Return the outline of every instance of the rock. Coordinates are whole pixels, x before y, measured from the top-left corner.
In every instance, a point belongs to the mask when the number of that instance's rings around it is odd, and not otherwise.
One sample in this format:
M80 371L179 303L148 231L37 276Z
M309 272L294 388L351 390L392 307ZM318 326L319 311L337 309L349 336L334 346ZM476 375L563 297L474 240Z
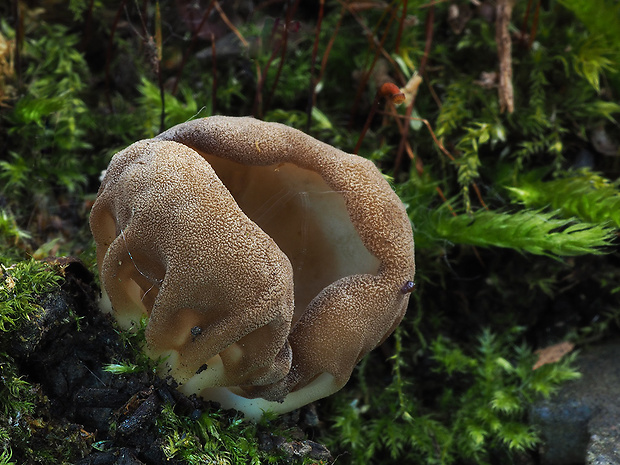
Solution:
M555 397L535 404L530 411L530 417L533 424L539 428L544 442L540 449L542 465L565 465L579 463L585 463L589 465L607 465L620 464L620 344L606 344L583 351L577 362L582 377L563 386Z

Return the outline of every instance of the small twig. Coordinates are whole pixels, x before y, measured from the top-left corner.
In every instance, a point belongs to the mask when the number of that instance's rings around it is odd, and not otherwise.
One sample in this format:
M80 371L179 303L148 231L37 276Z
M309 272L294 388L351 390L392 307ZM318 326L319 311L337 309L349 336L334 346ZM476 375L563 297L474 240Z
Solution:
M285 60L286 56L288 40L288 34L292 19L292 9L290 4L290 0L286 1L288 6L285 21L284 29L282 34L281 45L280 43L281 55L280 60L269 95L265 103L263 111L267 111L270 106L271 102L276 90L281 74Z
M162 70L163 46L161 24L161 15L159 1L156 2L155 19L155 34L156 56L155 54L156 62L156 69L160 91L161 108L160 123L160 132L165 131L165 93Z
M433 38L434 24L434 15L435 9L432 5L426 17L425 34L425 47L424 54L421 60L419 71L421 75L425 73ZM394 163L394 167L393 171L395 176L397 174L399 169L409 132L409 125L405 125L403 130L401 133L401 138ZM415 101L414 97L406 108L406 117L411 118Z
M227 26L239 39L246 48L249 47L249 43L247 41L236 27L232 23L222 9L218 1L216 0L214 4L220 16L223 21Z
M395 53L398 54L399 52L401 39L404 25L404 23L407 13L408 0L403 0L402 5L402 12L401 17L399 22L399 26L395 43Z
M307 106L306 111L307 115L306 128L306 132L310 133L312 108L313 108L315 101L315 93L317 81L315 79L315 69L322 22L324 11L324 0L320 0L319 9L315 34L315 38L312 51L310 74L310 86ZM334 39L337 32L337 28L336 30L332 37L332 41ZM339 28L342 15L336 27Z
M351 110L351 115L349 121L349 130L352 127L358 107L361 101L361 96L372 73L372 72L382 50L386 50L383 47L392 23L395 19L396 13L394 8L392 8L389 20L384 30L384 32L379 43L376 47L373 59L367 71L365 72L360 80L353 103ZM350 10L351 14L362 23L358 18L357 14ZM374 34L371 33L370 38L374 39Z
M496 40L498 52L499 66L498 93L500 108L500 112L514 113L514 93L512 83L512 62L511 57L512 43L509 31L509 27L512 10L516 0L498 0L496 11Z

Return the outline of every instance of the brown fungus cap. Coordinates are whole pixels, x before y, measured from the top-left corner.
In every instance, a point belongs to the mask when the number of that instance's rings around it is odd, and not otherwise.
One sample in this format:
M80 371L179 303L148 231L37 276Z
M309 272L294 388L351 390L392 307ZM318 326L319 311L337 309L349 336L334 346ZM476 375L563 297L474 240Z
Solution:
M262 408L285 412L337 391L346 383L356 363L390 334L404 316L414 275L413 233L404 206L371 161L341 151L287 126L247 118L211 117L180 124L149 141L138 142L115 156L105 177L90 220L97 245L102 282L118 318L135 321L141 313L150 314L146 339L153 355L169 355L168 364L185 392L193 392L245 411L248 416L258 418Z

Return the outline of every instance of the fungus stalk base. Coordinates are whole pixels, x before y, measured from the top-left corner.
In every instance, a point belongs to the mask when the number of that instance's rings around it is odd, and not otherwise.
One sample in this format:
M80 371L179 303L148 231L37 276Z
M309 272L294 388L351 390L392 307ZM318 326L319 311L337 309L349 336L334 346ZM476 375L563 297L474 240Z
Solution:
M301 389L288 394L283 402L270 401L260 398L249 399L236 394L226 387L207 387L201 390L196 390L197 386L192 383L187 383L179 387L180 391L188 395L197 393L200 397L219 403L223 409L235 409L244 413L246 419L255 422L259 421L265 412L272 412L278 414L285 413L301 407L316 399L325 397L339 389L333 375L323 373L310 383Z

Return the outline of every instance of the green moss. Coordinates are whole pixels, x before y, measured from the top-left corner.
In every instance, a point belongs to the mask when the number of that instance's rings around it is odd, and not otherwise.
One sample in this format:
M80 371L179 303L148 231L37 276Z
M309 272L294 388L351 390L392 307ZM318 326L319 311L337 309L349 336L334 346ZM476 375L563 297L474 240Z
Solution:
M540 441L535 430L527 423L527 409L533 400L549 396L563 381L577 378L579 374L571 367L574 357L532 371L533 355L527 347L514 345L519 331L496 335L485 329L473 346L466 348L439 335L427 349L432 361L433 380L418 376L416 382L439 383L429 392L424 392L424 399L419 398L423 390L416 388L414 383L404 381L404 375L411 369L406 361L407 352L397 343L393 364L394 379L387 389L381 390L379 386L368 387L363 400L341 401L333 425L334 436L331 444L335 451L342 448L350 451L352 455L346 463L427 463L445 464L466 462L477 463L489 463L491 456L508 458L512 454L532 450ZM397 330L397 341L402 337L402 330Z
M58 288L63 278L59 273L48 264L31 259L26 261L9 264L0 262L0 331L5 332L17 329L22 322L28 319L39 310L40 306L36 303L41 296Z
M166 405L158 420L158 425L161 429L165 439L163 450L168 459L176 458L184 461L189 464L214 463L249 464L257 464L264 463L261 459L267 456L259 451L256 436L256 425L244 423L242 418L236 418L216 413L204 413L196 420L178 416L173 411L170 405Z
M85 137L90 126L88 109L83 99L83 93L88 81L86 64L82 55L77 49L79 39L64 26L43 24L41 34L36 38L28 37L23 50L23 59L29 64L22 77L28 82L27 93L13 105L10 112L4 112L0 116L8 129L4 135L10 144L9 156L0 162L0 178L3 194L11 190L13 198L25 199L35 193L49 196L53 189L58 188L70 193L77 193L84 185L87 178L82 162L74 155L92 147ZM9 35L14 36L14 31L8 30Z
M46 425L37 408L45 403L37 388L29 383L19 372L14 361L6 352L12 333L17 331L24 322L36 317L41 308L37 302L47 294L59 288L63 278L58 268L32 259L18 262L7 261L3 258L0 262L0 442L5 453L0 459L10 463L13 448L19 450L22 457L26 456L35 461L43 460L47 463L57 463L55 457L66 455L74 458L73 441L66 442L67 438L56 425L53 430L62 436L62 440L49 436L49 448L57 448L58 454L44 447L33 448L28 444L32 437Z
M26 231L19 227L14 217L9 211L2 209L0 212L0 260L6 260L17 259L21 254L18 247L21 246L23 247L26 240L30 239L31 235Z
M549 181L542 181L538 172L519 180L514 185L506 187L514 199L529 208L541 208L548 207L559 212L566 217L576 217L586 222L604 224L608 222L616 228L620 228L620 191L618 187L619 181L612 182L586 169L566 173L557 179Z
M530 210L526 210L513 213L495 212L480 210L471 215L464 214L452 216L445 209L440 213L434 214L431 219L436 237L453 243L474 245L484 247L505 247L538 255L546 255L569 256L604 253L613 243L615 236L615 230L604 225L583 223L557 218L553 214Z

